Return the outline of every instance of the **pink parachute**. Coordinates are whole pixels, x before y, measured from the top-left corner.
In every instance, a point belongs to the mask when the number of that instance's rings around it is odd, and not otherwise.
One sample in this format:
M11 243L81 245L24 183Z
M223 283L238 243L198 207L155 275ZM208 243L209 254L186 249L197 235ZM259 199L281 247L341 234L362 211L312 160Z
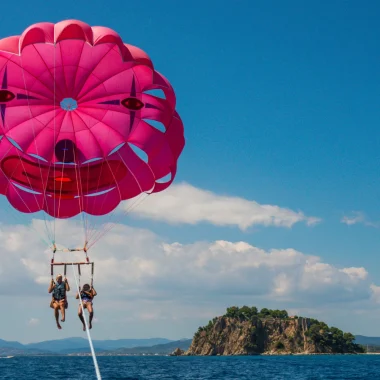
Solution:
M184 146L184 134L182 121L175 109L176 101L174 91L167 79L157 72L148 56L140 49L123 43L119 35L113 30L103 27L92 27L80 21L70 20L57 23L41 23L30 26L21 36L6 38L0 41L0 192L6 196L12 206L21 212L30 213L42 210L56 218L68 218L83 212L93 215L103 215L109 213L122 201L146 193L162 191L172 183L176 173L177 161ZM157 97L157 90L163 95Z

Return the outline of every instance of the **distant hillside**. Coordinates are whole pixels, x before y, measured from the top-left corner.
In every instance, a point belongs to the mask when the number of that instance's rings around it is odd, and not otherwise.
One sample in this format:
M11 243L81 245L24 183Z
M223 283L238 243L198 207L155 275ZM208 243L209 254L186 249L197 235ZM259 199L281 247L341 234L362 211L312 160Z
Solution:
M8 347L21 349L25 348L24 345L16 341L7 341L0 339L0 348L4 348Z
M355 341L357 344L366 345L380 346L380 337L370 337L359 335L355 335Z
M3 356L33 356L40 355L44 356L51 355L55 355L54 353L33 349L27 350L29 349L23 349L11 347L3 347L1 348L0 349L0 357Z
M99 355L106 355L110 356L115 355L140 355L144 354L148 355L152 355L156 354L161 355L166 355L172 353L177 347L183 350L187 350L189 348L192 341L191 339L182 339L184 340L174 341L164 344L154 345L150 347L141 347L125 348L121 348L117 350L104 352L98 352Z
M88 340L83 338L68 338L66 339L45 341L37 343L28 344L21 348L46 350L49 351L62 354L67 354L77 352L89 352L89 347ZM121 348L144 347L160 344L165 344L173 341L163 338L151 338L149 339L129 339L107 340L94 340L93 343L95 351L114 350Z
M0 356L13 355L63 355L79 353L88 353L90 352L88 340L83 338L66 338L66 339L46 341L36 343L26 344L25 345L18 342L11 342L0 339ZM169 344L174 341L163 338L152 338L148 339L129 339L107 340L94 340L93 343L96 352L109 351L117 350L121 348L126 349L134 347L150 347L162 344Z
M172 353L177 347L184 351L188 350L192 341L191 339L186 339L175 341L163 338L152 338L150 339L129 339L107 340L97 340L93 341L97 355L155 355L153 354L166 355ZM0 356L15 355L13 356L42 355L56 355L89 354L90 351L87 339L74 337L63 339L46 341L28 344L22 344L16 341L7 341L0 339ZM370 337L359 335L355 335L355 343L360 344L364 346L368 345L370 352L380 352L380 337Z

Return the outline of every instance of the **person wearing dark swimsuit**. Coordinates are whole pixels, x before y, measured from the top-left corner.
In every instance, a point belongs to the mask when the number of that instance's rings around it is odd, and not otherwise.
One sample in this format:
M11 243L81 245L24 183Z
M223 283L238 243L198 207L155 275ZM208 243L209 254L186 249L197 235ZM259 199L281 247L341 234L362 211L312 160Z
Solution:
M77 292L76 297L76 299L81 299L83 305L83 309L87 309L89 313L89 329L93 328L92 327L92 321L94 313L93 308L93 299L97 294L97 293L93 287L92 287L88 284L84 284L82 289L78 288L80 292ZM78 315L78 316L82 323L83 327L83 331L85 331L86 327L81 304L79 304Z

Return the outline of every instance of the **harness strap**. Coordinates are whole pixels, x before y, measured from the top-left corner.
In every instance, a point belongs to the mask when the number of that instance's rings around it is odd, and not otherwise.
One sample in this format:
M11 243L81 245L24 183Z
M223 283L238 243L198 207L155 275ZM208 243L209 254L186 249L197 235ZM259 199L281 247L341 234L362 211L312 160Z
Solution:
M91 270L91 288L93 287L93 283L94 269L94 261L91 266L92 267Z
M56 247L54 242L54 244L53 255L51 261L51 278L54 279L54 258L56 251Z
M80 286L81 271L80 264L78 264L78 285Z

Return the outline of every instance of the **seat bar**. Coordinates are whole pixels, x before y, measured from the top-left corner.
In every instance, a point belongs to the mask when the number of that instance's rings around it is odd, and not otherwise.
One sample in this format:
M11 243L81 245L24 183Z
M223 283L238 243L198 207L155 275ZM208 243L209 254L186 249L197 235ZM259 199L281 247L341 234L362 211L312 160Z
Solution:
M89 264L93 265L95 263L91 262L55 262L50 264L52 265L50 266L56 266L69 265L67 266L74 265L91 265Z

